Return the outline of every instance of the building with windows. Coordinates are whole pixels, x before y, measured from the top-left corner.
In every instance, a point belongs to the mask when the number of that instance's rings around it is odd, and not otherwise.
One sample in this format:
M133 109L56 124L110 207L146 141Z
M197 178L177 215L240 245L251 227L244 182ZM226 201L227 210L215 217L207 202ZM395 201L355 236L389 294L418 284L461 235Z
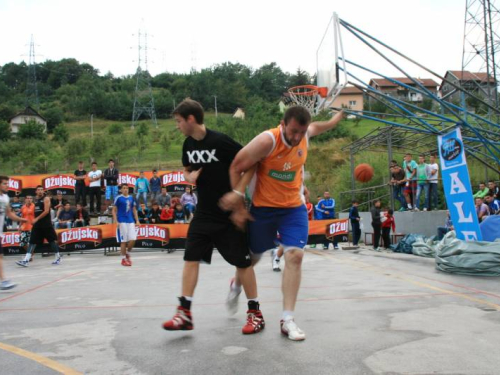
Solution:
M448 70L440 87L440 94L443 99L449 102L458 103L460 102L460 91L456 90L452 83L479 97L486 99L489 97L491 102L495 102L495 92L498 88L497 83L492 75L489 76L485 73L477 72L475 73L467 71L456 71Z
M345 86L341 91L337 97L330 106L334 108L348 108L355 111L363 111L364 100L363 91L356 87L352 86Z
M419 103L423 101L423 95L408 88L397 84L388 79L376 78L370 79L369 85L375 89L394 98L408 102ZM438 92L438 83L431 79L412 78L429 91L435 94ZM406 77L391 78L391 79L400 82L407 86L419 89L418 85L410 79Z
M11 129L11 133L16 134L19 132L21 125L25 124L30 121L34 121L39 124L43 125L46 133L47 129L47 120L31 107L27 106L22 112L18 113L9 119Z

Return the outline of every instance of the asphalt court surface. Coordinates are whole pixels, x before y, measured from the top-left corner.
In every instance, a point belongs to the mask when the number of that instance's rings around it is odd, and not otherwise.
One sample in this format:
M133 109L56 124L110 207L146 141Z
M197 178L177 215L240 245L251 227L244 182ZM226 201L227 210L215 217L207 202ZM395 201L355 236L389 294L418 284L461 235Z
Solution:
M195 330L187 332L168 332L161 329L162 321L172 318L180 289L183 252L166 253L156 252L134 254L132 268L121 267L120 257L95 254L65 256L61 266L51 266L52 258L39 258L26 269L15 266L16 257L4 257L5 274L19 285L14 290L0 292L0 374L180 374L486 374L500 374L498 347L500 340L500 279L451 275L434 270L434 260L403 254L377 253L365 248L358 252L308 249L304 258L302 284L296 310L296 322L308 336L304 342L293 342L280 334L279 323L281 316L281 273L271 271L271 258L266 254L256 268L261 306L267 326L260 334L246 336L240 333L245 320L246 300L241 295L239 310L235 316L227 316L225 301L233 269L215 252L212 265L202 265L192 308Z

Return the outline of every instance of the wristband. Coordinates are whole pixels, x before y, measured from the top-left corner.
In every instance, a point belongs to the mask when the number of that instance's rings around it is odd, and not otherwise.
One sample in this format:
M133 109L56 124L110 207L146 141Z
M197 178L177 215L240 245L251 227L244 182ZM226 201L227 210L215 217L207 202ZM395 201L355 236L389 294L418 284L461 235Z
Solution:
M239 191L235 189L232 190L232 191L239 196L244 199L245 198L245 194L244 194Z

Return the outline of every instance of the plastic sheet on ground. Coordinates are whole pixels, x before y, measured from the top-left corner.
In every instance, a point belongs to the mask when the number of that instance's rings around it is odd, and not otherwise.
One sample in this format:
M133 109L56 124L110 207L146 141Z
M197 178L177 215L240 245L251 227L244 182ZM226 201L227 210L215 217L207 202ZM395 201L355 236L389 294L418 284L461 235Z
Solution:
M428 238L422 235L418 234L408 234L401 239L396 245L391 245L390 247L394 252L410 254L414 254L413 249L414 247L419 248L427 247ZM430 250L425 250L426 252ZM420 255L419 253L415 255Z
M493 215L495 216L490 216L485 219L480 225L480 227L484 241L494 241L500 238L500 215Z
M436 243L435 247L436 253L436 268L445 272L466 275L489 276L500 276L500 241L492 242L467 242L457 239L453 230L445 235L442 241Z

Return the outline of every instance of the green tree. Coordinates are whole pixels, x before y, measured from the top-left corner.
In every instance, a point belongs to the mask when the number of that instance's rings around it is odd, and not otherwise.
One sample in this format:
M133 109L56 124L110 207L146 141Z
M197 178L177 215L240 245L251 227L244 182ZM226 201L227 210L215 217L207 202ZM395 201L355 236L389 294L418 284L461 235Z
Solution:
M171 146L171 139L169 134L165 132L161 135L160 139L160 143L163 151L164 151L165 155L168 154L169 151Z
M124 133L124 127L122 124L118 123L114 123L110 125L107 130L109 135L120 135Z
M47 121L47 131L48 133L52 133L57 126L60 125L63 121L63 111L58 107L54 106L49 108L43 112L43 115Z
M55 127L55 128L53 132L54 133L53 138L54 141L59 143L62 144L66 143L69 139L69 132L67 128L64 124L60 124Z
M94 137L91 142L90 145L90 150L91 156L94 160L99 157L101 156L107 151L108 147L108 138L106 137Z
M5 121L0 121L0 141L4 142L5 141L9 140L11 137L11 131L10 124Z
M44 140L46 137L45 130L45 126L41 124L38 124L35 120L31 120L26 123L20 126L18 134L19 138L24 139L35 139Z
M138 150L138 154L139 158L141 158L143 154L143 153L147 148L149 144L149 127L148 125L144 123L140 123L137 128L136 133L136 145Z
M66 160L70 163L72 163L79 159L83 159L87 153L88 149L88 144L86 139L78 138L71 138L66 144L65 150L65 154Z

